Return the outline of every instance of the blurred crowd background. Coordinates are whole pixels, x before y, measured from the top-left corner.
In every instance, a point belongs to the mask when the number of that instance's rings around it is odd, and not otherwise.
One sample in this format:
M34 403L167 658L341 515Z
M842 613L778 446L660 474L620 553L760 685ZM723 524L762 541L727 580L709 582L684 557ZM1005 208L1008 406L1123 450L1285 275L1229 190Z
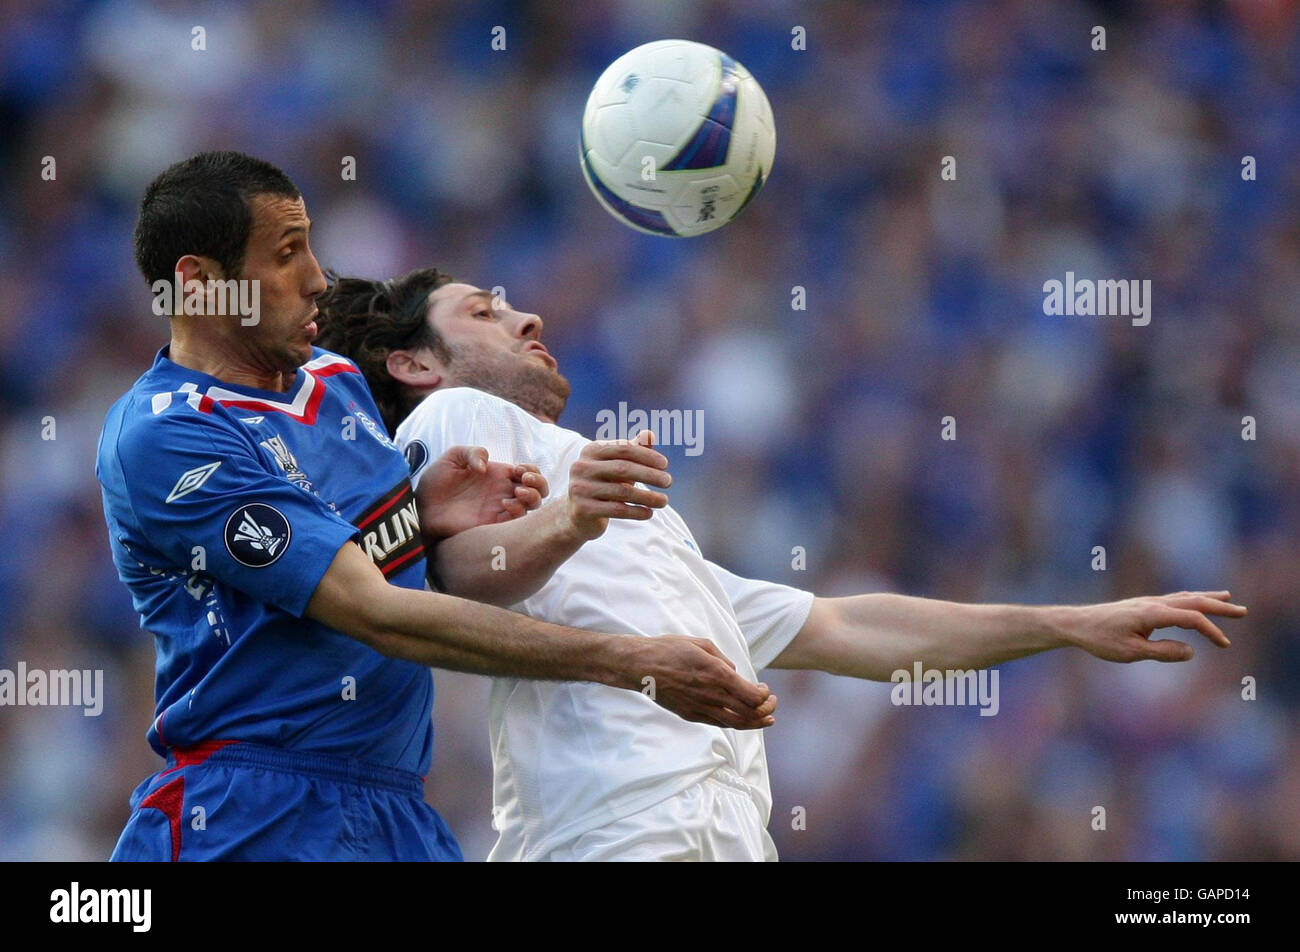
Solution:
M892 707L887 686L814 674L769 673L782 707L767 737L774 801L771 829L785 859L1300 859L1300 164L1300 13L1295 2L1038 3L595 0L588 2L97 2L0 0L0 668L104 668L104 715L54 708L0 708L0 859L106 859L126 818L129 791L160 764L143 739L152 714L153 650L111 565L93 457L104 414L168 338L131 259L131 230L144 185L167 164L205 148L243 149L284 167L304 192L321 265L381 278L433 263L537 313L575 393L562 423L593 436L603 407L702 409L703 455L671 449L673 497L710 558L736 571L832 595L885 590L957 600L1076 603L1195 588L1228 589L1251 609L1224 652L1199 639L1190 664L1118 666L1066 651L1001 666L1001 710ZM634 45L671 36L722 47L758 76L776 112L777 158L768 185L737 222L703 239L642 237L608 217L578 171L578 123L588 90L606 64ZM436 755L427 793L476 860L493 842L485 679L437 672ZM1044 316L1042 284L1077 276L1153 281L1152 319ZM956 417L957 440L940 440L941 418ZM1092 49L1093 25L1106 27L1106 51ZM341 178L343 156L356 157L356 181ZM792 50L792 27L805 27L807 50ZM1107 830L1092 830L1093 806L1106 808ZM956 157L956 181L939 177L946 155ZM193 27L205 28L206 51L191 50ZM1243 156L1254 156L1258 178L1243 180ZM490 48L496 25L505 27L506 51ZM807 310L791 309L794 287L805 288ZM43 157L56 158L56 179L41 178Z

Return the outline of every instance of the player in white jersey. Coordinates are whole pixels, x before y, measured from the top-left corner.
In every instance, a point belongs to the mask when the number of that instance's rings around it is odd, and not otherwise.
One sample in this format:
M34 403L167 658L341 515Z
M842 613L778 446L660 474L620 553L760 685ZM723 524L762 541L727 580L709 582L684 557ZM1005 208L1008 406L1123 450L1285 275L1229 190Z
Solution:
M741 579L707 560L683 519L667 503L667 460L643 440L594 442L556 423L568 397L569 385L540 340L542 320L429 268L388 283L340 278L321 301L323 345L357 360L418 481L425 461L456 445L482 446L498 462L535 464L552 489L553 501L514 522L480 526L434 543L429 563L437 584L451 593L500 604L550 622L653 638L660 631L682 631L710 639L747 679L764 667L804 668L884 681L899 669L972 670L1058 647L1076 646L1106 660L1187 660L1193 649L1180 641L1148 639L1157 627L1194 628L1222 647L1229 641L1207 615L1242 616L1225 591L1185 593L1087 606L968 605L881 593L828 600L779 584ZM775 859L775 850L766 830L771 804L762 734L679 720L660 710L647 696L598 685L497 678L493 684L490 718L497 842L489 859ZM403 316L385 308L395 286L408 298L415 288L425 305Z
M718 858L775 858L765 827L771 803L761 732L724 729L662 716L650 697L588 683L532 682L497 678L493 684L490 719L495 779L495 809L500 838L491 858L542 859L588 833L663 802L711 777L749 802L748 837L733 844L739 853L717 846ZM664 629L709 637L749 680L787 646L807 620L813 596L784 586L747 582L706 561L687 525L670 506L662 506L649 520L619 519L560 563L536 592L517 601L515 608L537 619L565 618L568 625L650 636ZM527 461L537 466L557 496L569 497L571 471L591 442L577 433L537 418L504 399L479 390L461 387L437 391L418 405L397 430L396 441L422 459L432 447L481 446L498 462ZM443 562L477 559L491 571L492 545L505 542L500 554L509 574L512 559L530 559L530 553L505 536L464 547ZM539 532L531 545L554 536ZM692 855L684 846L670 852Z

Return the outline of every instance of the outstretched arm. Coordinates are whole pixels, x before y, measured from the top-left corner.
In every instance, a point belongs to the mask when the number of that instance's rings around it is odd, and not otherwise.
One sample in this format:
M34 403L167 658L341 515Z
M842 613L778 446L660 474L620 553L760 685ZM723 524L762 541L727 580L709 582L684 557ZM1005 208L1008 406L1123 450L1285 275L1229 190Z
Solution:
M1127 662L1148 659L1171 662L1189 660L1194 654L1191 645L1172 639L1151 640L1150 635L1158 628L1177 627L1198 631L1213 643L1225 648L1231 643L1208 616L1242 618L1248 609L1230 602L1229 591L1180 593L1083 606L971 605L885 593L815 599L805 625L770 666L778 668L809 669L886 682L895 670L910 668L917 660L930 669L957 670L979 669L1055 648L1078 647L1106 661Z
M341 546L305 609L308 616L389 656L427 665L487 675L552 680L590 681L635 691L646 691L655 702L688 720L743 730L770 726L777 699L765 686L746 681L715 645L704 639L667 635L653 638L605 634L548 624L517 613L440 594L393 586L353 541Z

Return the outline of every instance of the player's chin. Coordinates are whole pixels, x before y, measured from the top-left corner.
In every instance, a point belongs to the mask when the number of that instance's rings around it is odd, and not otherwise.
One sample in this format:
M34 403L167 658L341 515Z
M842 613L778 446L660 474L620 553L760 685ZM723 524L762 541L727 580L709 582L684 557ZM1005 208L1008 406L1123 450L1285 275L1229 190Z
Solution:
M295 370L312 359L312 343L310 338L303 342L295 342L290 345L290 360L285 363L292 363Z

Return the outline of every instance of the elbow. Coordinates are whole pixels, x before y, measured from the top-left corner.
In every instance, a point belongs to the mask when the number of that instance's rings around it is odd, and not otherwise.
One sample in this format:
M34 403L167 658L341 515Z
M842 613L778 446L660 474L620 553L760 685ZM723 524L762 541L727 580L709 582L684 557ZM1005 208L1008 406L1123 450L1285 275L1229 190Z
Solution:
M852 618L846 609L849 604L845 599L816 598L807 621L796 637L772 666L777 667L821 671L830 674L874 681L889 681L893 667L888 664L866 629Z
M390 598L375 598L363 613L364 620L357 639L385 657L410 661L408 647L409 639L403 631Z
M401 632L405 597L417 593L390 585L373 562L352 542L342 546L319 582L304 611L304 616L357 641L387 656L396 656L404 639Z
M384 656L390 658L400 658L399 650L400 640L396 633L377 624L368 624L359 627L356 631L349 633L351 637Z
M815 598L806 621L797 634L771 664L772 668L796 670L814 670L831 671L835 652L827 650L826 643L839 624L834 599Z

